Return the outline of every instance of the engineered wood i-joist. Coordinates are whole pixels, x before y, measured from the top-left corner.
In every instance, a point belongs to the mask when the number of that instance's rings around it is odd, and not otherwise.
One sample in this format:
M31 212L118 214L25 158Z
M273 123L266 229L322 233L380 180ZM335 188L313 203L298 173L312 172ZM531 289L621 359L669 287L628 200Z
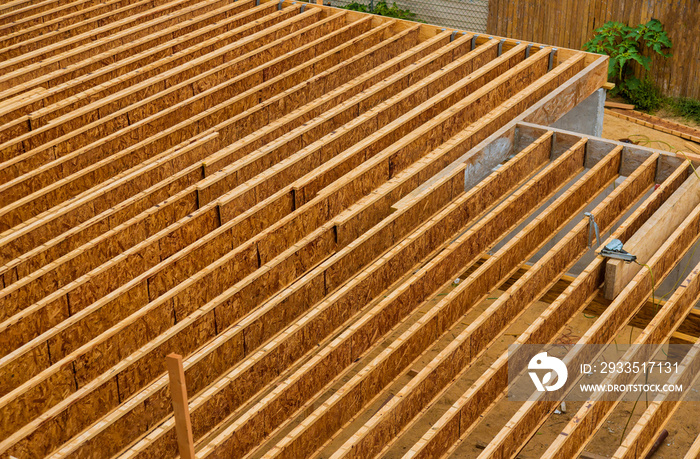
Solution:
M268 21L286 19L292 16L291 11L298 12L298 8L286 8L276 13L276 5L269 3L254 7L252 2L241 1L232 3L199 18L187 27L175 26L162 30L159 34L172 37L180 45L175 48L172 40L167 42L169 53L147 66L138 67L139 72L126 72L129 68L128 63L134 60L133 56L119 63L121 72L118 79L107 80L98 86L94 84L96 76L91 74L87 81L76 81L50 88L41 99L42 107L34 110L29 115L30 122L22 124L26 129L26 133L44 126L52 120L93 102L102 102L103 109L99 112L94 112L91 117L83 115L84 122L89 122L101 116L105 116L124 106L107 97L159 73L163 73L170 67L175 67L172 61L182 60L183 53L197 58L195 51L204 49L210 41L210 34L217 31L221 33L221 41L217 45L222 47L230 43L232 38L253 34L258 29L264 29L264 24L255 24L254 20L264 18ZM156 80L149 83L153 86L148 93L142 90L141 94L150 95L164 89L164 84ZM5 110L2 120L6 122L22 114L19 106L15 111ZM137 43L132 42L134 54L139 55ZM158 50L158 46L147 50L152 53ZM86 82L92 82L94 87L87 87ZM132 100L140 100L138 93ZM100 73L110 75L104 69ZM179 54L176 49L184 48ZM238 47L247 43L243 41ZM195 71L199 66L193 65ZM72 93L73 97L65 98ZM30 108L35 104L27 104ZM192 64L202 64L196 61Z
M272 70L264 66L255 73L248 72L258 66L277 64L276 71L288 69L288 64L300 58L294 54L283 56L293 50L301 56L323 52L328 39L314 42L319 35L317 30L323 21L300 32L291 27L291 36L278 37L274 34L266 34L267 44L261 40L256 44L265 45L252 50L240 44L227 52L227 62L217 65L218 60L209 55L205 58L192 61L117 93L101 98L90 104L53 120L51 124L42 123L31 131L2 145L4 155L12 158L4 167L18 163L20 158L32 157L32 151L49 142L55 151L55 157L63 156L65 147L76 149L86 145L108 132L132 124L186 100L209 97L208 106L215 105L226 98L216 97L226 87L234 95L243 91L233 83L217 87L223 83L233 79L238 85L259 83L260 79L251 78L262 71L263 81L272 77L266 75ZM308 26L320 18L320 12L312 10L305 14L300 14L296 21L287 22ZM375 33L384 30L390 23L376 28ZM321 36L334 30L321 28ZM25 153L17 155L13 151ZM347 39L355 38L350 34ZM366 32L368 27L360 30ZM37 167L43 163L35 163Z
M463 366L471 351L464 355L450 353L463 348L465 342L468 348L474 346L474 353L481 351L512 317L518 314L518 309L510 310L506 308L511 297L521 298L515 293L516 287L512 296L507 294L485 312L436 358L439 363L430 364L401 391L402 395L390 401L347 442L337 451L336 456L349 454L359 457L373 456L389 443L389 439L399 432L405 426L399 422L408 422L435 393L430 391L439 391ZM475 299L483 297L504 280L500 276L509 276L517 266L517 260L526 260L529 254L535 253L552 234L589 202L589 197L594 196L604 189L616 175L620 159L619 151L600 163L560 197L532 222L495 254L488 262L481 266L434 307L438 314L450 317L450 323L475 304ZM585 143L580 142L572 148L572 152L580 151L582 156ZM440 358L453 363L446 366ZM398 425L391 425L393 420L397 420ZM581 189L581 195L577 194L576 189Z
M204 454L235 446L242 431L253 431L239 452L254 450L250 439L280 434L298 410L314 406L317 394L354 366L353 359L374 351L390 328L412 319L413 311L523 220L575 175L584 163L582 152L562 154L577 138L543 131L518 149L514 119L554 120L599 86L605 59L573 50L559 50L314 5L277 2L179 0L170 2L47 0L37 4L15 0L0 8L0 34L7 51L0 59L0 103L2 251L0 356L0 452L20 457L177 456L177 445L163 358L172 351L185 355L183 374L191 390L193 434ZM471 149L502 128L506 147ZM556 226L571 218L572 207L563 216L547 221ZM503 262L488 261L484 273ZM539 240L525 242L535 250Z
M121 383L120 386L122 386Z
M101 28L106 19L116 22L135 15L137 21L141 21L140 13L150 10L155 5L151 2L141 0L93 18L87 17L73 25L64 17L57 22L60 26L50 24L44 24L31 30L22 30L3 36L0 40L0 45L3 51L2 56L3 61L11 59L91 31L95 33L95 38L101 38L108 35ZM163 12L167 15L174 10L171 6ZM128 22L121 27L127 28L132 25ZM77 46L82 40L72 45ZM149 15L142 19L148 20ZM163 2L163 6L168 3Z
M417 186L420 182L432 176L477 145L504 124L513 112L528 106L535 93L546 88L553 88L570 78L576 71L577 67L580 63L580 56L573 56L540 80L526 89L499 106L487 117L481 119L453 137L447 142L428 154L414 166L396 175L397 180L388 185L391 189L383 193L371 193L363 203L362 212L354 216L350 216L341 222L337 231L339 240L343 238L344 227L359 226L364 226L375 223L377 209L384 209L388 212L392 204L404 196L398 192L406 187Z
M511 51L502 58L496 59L496 41L482 45L469 54L470 36L457 38L452 46L453 61L445 64L436 72L436 61L427 61L385 80L377 87L366 91L360 99L335 108L324 114L323 118L306 123L293 132L286 133L273 142L269 142L262 148L243 156L244 151L238 154L241 159L222 168L223 161L214 159L207 165L216 171L198 186L199 199L205 203L211 201L212 187L230 189L237 183L252 191L256 182L249 181L253 174L265 171L268 164L281 161L291 156L293 152L306 148L308 156L318 156L311 144L315 145L323 158L330 156L324 150L344 151L350 144L348 140L354 131L363 131L365 137L383 128L414 109L426 116L431 115L419 104L433 100L431 107L438 111L460 93L442 95L443 101L436 97L443 90L461 82L461 87L455 86L454 90L466 94L473 92L488 81L508 70L521 60L523 52ZM331 132L324 128L324 124L338 125L337 131L325 136L320 134ZM241 144L231 144L231 150L241 149ZM403 126L407 124L406 119L393 124ZM216 155L229 154L229 149L224 149ZM259 180L266 180L267 176L261 175ZM215 196L221 196L222 192L215 192ZM422 79L429 73L432 77ZM263 198L256 193L257 200ZM469 81L460 81L468 77ZM346 118L351 121L343 123Z
M166 255L164 255L163 258L164 260L166 257ZM20 286L21 288L22 284L21 282L19 286ZM23 316L23 317L27 315L26 314L24 315ZM17 338L16 334L15 337ZM86 254L89 255L89 254L90 253ZM13 285L15 285L14 283Z
M243 203L255 202L266 198L275 191L268 183L290 183L314 167L318 168L313 180L293 184L294 203L297 208L310 201L322 188L364 162L363 166L372 162L382 164L388 155L394 155L391 164L395 165L389 173L400 170L404 166L394 159L403 147L425 141L418 136L430 134L433 144L440 145L451 135L442 128L442 123L451 122L453 129L459 130L468 120L459 119L462 112L471 111L475 117L487 113L491 108L490 104L478 102L490 96L495 104L499 103L498 91L502 89L506 77L527 73L530 66L538 61L521 62L523 49L514 49L450 85L448 84L474 64L472 57L477 57L476 63L483 62L489 54L473 56L469 54L446 67L442 78L420 82L414 87L410 87L338 129L277 163L276 167L266 171L229 192L220 201L224 206L235 211ZM198 195L201 202L210 202L211 189L230 188L230 178L248 178L243 172L239 172L240 163L235 163L198 185ZM229 210L222 218L227 219L236 214ZM281 149L288 149L289 142L282 142ZM443 84L449 85L446 89L439 91ZM249 154L242 162L246 165ZM500 78L489 81L494 75ZM485 51L494 51L492 46Z
M655 252L667 239L673 231L690 213L700 202L700 178L694 174L689 176L685 183L664 204L625 245L624 249L637 257L637 263L626 263L621 260L608 260L606 267L605 294L606 299L613 300L631 280Z
M288 8L275 12L277 6L269 2L254 7L252 1L236 1L227 11L240 13L214 24L207 25L200 20L188 27L195 29L187 33L180 24L164 30L158 34L179 34L176 39L150 47L144 46L157 36L143 38L63 69L12 87L0 93L0 99L11 100L14 94L26 94L25 105L3 109L0 120L6 123L36 111L43 114L40 118L47 122L52 118L64 114L70 109L76 109L91 102L90 94L109 95L183 63L247 37L290 17ZM13 131L21 135L42 124L35 125L28 119ZM37 87L47 88L43 94L32 95L27 93ZM96 66L95 62L115 61L111 64ZM9 135L5 124L2 131L3 135Z
M99 360L102 361L104 360L104 362L102 363L106 363L108 361L103 359L105 358L104 357L104 356Z
M619 332L632 315L644 304L652 289L651 271L654 273L655 282L660 282L699 237L698 226L700 222L700 206L690 214L659 249L649 261L650 272L646 270L640 271L609 307L584 334L577 344L597 343L608 344ZM518 451L524 442L532 436L544 420L547 414L555 408L556 402L541 400L539 396L534 396L532 401L525 402L519 410L496 436L483 452L484 457L494 454L510 454ZM580 377L579 364L590 362L595 356L596 351L584 346L578 346L567 354L564 361L570 371L568 379L562 391L568 391Z
M639 362L650 361L660 346L655 344L665 342L678 327L700 298L700 266L697 266L686 278L635 340L632 347L620 358L621 362ZM611 400L601 400L603 393L594 393L586 404L582 406L575 416L565 427L548 449L546 453L553 456L562 455L568 457L577 455L581 452L587 441L606 419L618 402ZM613 373L604 379L600 384L628 384L633 382L634 375L630 373ZM656 438L655 433L650 432L647 438ZM607 393L604 398L610 398L613 394ZM635 431L634 427L630 433Z
M684 459L696 459L700 458L700 434L699 434L691 446Z
M38 298L33 299L27 294L22 294L23 290L28 292L33 291L37 294L40 294L46 290L39 286L35 286L26 283L40 275L42 276L43 282L48 282L52 283L59 282L63 282L71 279L66 271L79 275L82 272L77 270L82 270L83 274L96 260L94 254L95 250L91 250L92 254L79 251L76 253L81 257L75 261L76 265L74 268L67 267L63 264L54 267L52 271L48 271L48 274L45 270L37 272L36 276L32 276L29 278L22 279L21 281L14 283L3 292L5 298L12 298L13 295L20 295L19 298L23 298L23 301L29 303L38 300ZM98 198L104 199L110 195L106 193L106 188L101 188L92 194ZM61 280L57 280L57 275L52 273L59 268L64 273L61 277ZM76 202L75 205L91 205L91 200L86 203ZM153 163L153 167L158 167L162 160L158 160ZM136 172L140 174L149 170L141 168ZM201 148L205 148L204 153L206 153L207 146L206 145ZM129 181L128 183L120 186L128 186ZM115 194L118 193L119 189L115 190ZM199 206L203 204L200 199ZM115 186L120 182L116 181ZM160 258L164 259L165 255ZM59 284L58 287L63 286ZM172 156L167 157L172 158Z
M135 0L112 0L91 5L91 1L81 0L56 8L49 12L41 13L26 17L12 23L0 26L0 34L3 34L0 44L8 46L58 28L67 28L72 25L79 25L73 29L72 34L82 33L78 30L88 30L97 27L98 18L105 18L110 17L119 18L119 11L126 11L125 7L133 3L142 3ZM2 59L8 58L3 54Z
M36 193L51 191L64 181L70 180L69 175L83 168L107 162L104 168L108 178L111 170L121 171L119 159L128 148L143 145L141 139L154 137L156 133L170 131L182 125L189 126L189 135L200 133L216 123L215 115L223 115L214 110L201 120L201 126L192 127L185 114L191 112L191 120L210 104L220 111L238 113L253 104L266 94L256 94L255 101L247 89L250 84L264 82L273 94L284 89L284 85L280 85L280 77L267 79L265 69L275 63L284 68L284 61L295 56L283 56L269 62L245 61L243 71L249 64L252 68L236 78L202 92L173 106L166 110L147 117L103 137L95 141L94 135L102 132L99 128L106 119L82 127L79 132L87 138L73 142L76 133L70 134L11 159L2 170L4 181L2 188L4 206L18 200L14 205L36 203ZM343 26L344 20L342 12L313 24L314 10L300 14L300 18L306 17L310 25L294 34L287 40L277 41L281 47L278 52L290 51L299 45L301 50L315 52L314 46L318 45L326 53L295 69L295 64L288 72L294 75L304 69L313 76L316 70L316 61L338 59L337 55L327 51L369 30L368 20ZM11 227L52 205L55 199L70 197L76 193L52 191L56 197L36 210L30 208L8 223ZM137 150L143 152L134 161L151 155L166 143L150 141L151 150Z
M406 454L410 457L440 457L472 430L476 424L495 404L504 394L507 387L509 366L514 372L525 368L527 362L517 356L517 350L509 361L509 353L503 353L495 362L444 414ZM591 274L604 265L603 257L597 257L597 268L588 267L527 330L517 338L515 345L546 343L551 341L577 309L582 310L595 293L574 294L581 284L583 279L595 289L600 285L595 282L602 281L602 273L598 273L597 277L591 279ZM680 168L665 182L610 236L626 241L644 222L681 184L687 176L687 166ZM650 156L645 165L631 175L625 182L638 181L642 190L649 183L639 177L653 175L656 159ZM584 236L579 245L579 251L587 247L587 225L583 224ZM561 246L574 243L577 239L562 240ZM596 220L604 217L596 212ZM562 306L557 305L565 298ZM552 258L560 257L555 254Z
M72 3L64 0L47 0L33 3L27 0L21 0L5 3L0 11L0 23L4 25L19 21L24 17L38 16L42 17L46 14L48 16L52 10L57 10L61 11L62 8L73 6ZM78 8L95 3L95 0L89 0L83 4L77 4Z
M659 394L649 405L617 450L613 455L613 459L630 459L645 458L649 455L655 439L668 420L679 407L683 400L667 400L669 394ZM694 345L690 348L674 373L668 378L667 383L688 388L694 387L700 373L700 338ZM696 389L685 389L690 392Z
M466 223L449 217L456 206L454 202L449 207L420 228L403 243L391 250L326 300L311 308L308 314L282 335L276 338L276 343L267 345L264 351L252 356L243 367L231 373L225 386L217 387L217 394L208 394L204 399L192 400L201 434L213 426L211 412L213 406L231 405L232 391L236 393L235 398L239 400L254 394L261 386L269 375L266 362L290 362L299 357L327 334L361 309L363 305L358 299L377 295L390 286L395 280L443 242L458 228ZM443 189L462 188L462 169L426 192L407 211L396 213L321 265L318 270L326 275L325 282L329 292L370 261L364 253L379 253L426 218L424 205L444 193ZM524 171L544 162L548 156L545 143L515 159L502 172L487 179L488 185L472 192L468 201L476 204L477 197L490 196L477 202L480 208L489 207L508 188L513 189L512 180ZM279 323L279 318L274 318L290 308L298 310L300 306L286 300L270 312L268 320L258 314L254 322L246 321L251 324ZM156 437L149 438L148 447L144 446L144 452L154 457L164 454L161 437L172 434L170 430L164 430ZM289 289L281 298L292 299L305 289L315 288L314 272L306 275L302 284ZM265 337L255 337L253 341L244 335L246 348L255 348ZM480 212L475 208L472 214L464 214L467 219L474 219ZM277 331L264 324L265 336ZM259 375L255 380L245 376L248 372ZM308 298L314 294L310 289L302 298ZM485 191L491 187L498 192L491 194ZM320 379L314 384L323 384ZM444 197L438 203L446 202ZM303 402L298 398L296 404Z
M465 214L457 209L464 209L479 194L470 194L462 197L411 236L382 258L381 263L377 263L350 283L346 285L317 310L308 313L305 327L297 330L292 329L285 334L284 340L312 340L309 344L316 342L314 337L305 338L303 332L306 327L313 329L315 322L326 323L326 327L340 325L349 308L354 311L358 308L355 298L371 297L381 292L396 280L396 275L409 269L421 256L417 257L415 251L420 249L423 254L435 248L435 243L446 242L450 234L467 222L457 220L453 215L464 215L468 218L474 218L469 213ZM254 432L256 423L261 422L263 418L257 416L267 412L282 413L282 407L290 408L304 402L301 398L302 394L310 395L315 392L314 387L321 386L344 367L330 366L330 362L335 362L335 355L345 355L350 343L355 343L353 347L355 356L361 354L363 346L368 346L391 326L387 320L391 321L395 315L404 316L410 309L402 311L396 310L398 303L387 300L378 306L377 312L365 315L360 323L336 340L338 344L332 344L322 357L310 367L314 370L307 374L302 370L298 381L282 385L300 396L290 398L285 390L280 389L280 394L273 394L271 401L264 403L260 409L254 408L235 424L243 424L245 432ZM546 152L544 144L526 152L514 162L513 167L522 167L517 163L534 154L541 155ZM237 443L242 442L250 447L251 441L243 435L237 435ZM229 445L226 450L235 455L241 453ZM345 366L355 359L348 356L349 360L342 358ZM511 173L510 168L503 171L505 178ZM270 422L281 422L269 420L264 425L271 427ZM392 218L399 224L403 219ZM440 230L446 232L442 236L438 236ZM284 346L284 341L280 340L279 346ZM452 177L460 178L458 173ZM485 192L477 189L475 193ZM404 212L393 215L401 216ZM416 296L422 295L415 291ZM378 286L378 279L382 280ZM358 343L362 343L358 349Z
M474 260L476 255L494 242L489 233L496 231L494 236L503 230L505 234L518 223L511 218L524 218L537 207L530 204L536 195L535 202L541 203L553 191L546 187L554 187L555 191L566 177L571 178L576 170L576 163L584 161L581 148L578 159L573 155L556 162L535 177L531 182L496 209L486 219L468 232L430 263L428 268L423 269L378 305L379 310L395 302L399 304L407 301L406 294L412 294L410 304L419 304L430 290L426 285L418 286L427 281L437 287L452 279L463 265L465 260ZM297 447L290 454L308 455L311 451L305 449L326 439L326 435L332 435L334 429L343 424L346 416L353 416L350 407L344 407L342 416L334 409L335 416L314 417L313 425L325 426L314 429L313 433L304 436L304 442L296 442ZM223 434L218 442L230 445L232 441ZM232 437L239 443L245 436L242 432ZM521 208L525 215L520 215L517 205L528 207ZM236 451L228 446L227 452ZM497 220L499 229L494 227ZM363 342L359 337L355 342ZM234 433L233 427L228 434ZM325 428L326 434L320 434ZM472 253L462 253L466 250ZM449 265L449 271L445 269Z
M31 221L31 225L27 225L20 230L13 231L4 241L4 246L9 253L22 253L27 242L43 242L44 238L51 236L58 230L70 224L76 225L82 221L86 217L82 217L90 208L81 207L72 211L69 215L71 220L61 223L61 220L55 220L62 214L48 214L49 220L39 221ZM380 67L381 72L371 75L369 79L364 78L359 81L368 83L377 81L387 74L391 69L399 69L411 62L409 56L420 57L422 53L427 52L431 47L420 46L414 52L400 58L395 64L391 64L392 60L385 66ZM323 85L325 79L333 76L339 73L349 77L353 77L356 71L351 71L343 70L342 64L320 74L308 82ZM317 113L316 111L309 113L302 111L293 115L288 115L292 118L280 118L279 132L282 132L285 124L295 126L299 125L304 121L306 116L312 116ZM349 97L358 90L354 89L356 81L352 81L340 87L336 91L329 94L338 98L345 96ZM369 62L380 62L383 57L383 53L378 53L382 48L368 50L368 55L363 58L365 62L369 60ZM59 254L65 253L68 250L60 248L66 245L66 242L62 239L51 241L43 245L53 250L60 250ZM108 218L112 222L111 226L115 226L124 218L118 219L117 215L124 215L124 211L114 216L115 212L110 209L104 212L103 218ZM269 102L270 105L266 104L262 107L270 107L286 100L281 96L273 98ZM304 89L305 84L300 84L288 92L282 94L285 96L289 96ZM21 272L10 272L15 275L8 279L8 274L4 275L6 284L13 282L14 278L21 277ZM43 254L36 254L34 257L36 263L46 259L50 260L52 259ZM50 228L57 228L42 239L38 232L46 233ZM287 110L292 108L289 103L286 103L287 108L281 112L277 109L276 113L284 114ZM88 228L93 228L92 232L94 235L95 221L87 222L92 224ZM73 232L86 229L80 227L88 224L77 225L77 229ZM274 113L262 113L267 117L273 118ZM343 83L344 79L335 78L337 84ZM222 155L217 161L225 161L227 157ZM23 237L26 242L23 244L18 238ZM327 101L318 110L328 106ZM242 135L248 133L241 129L240 129ZM7 245L10 241L14 241L11 246ZM27 263L29 260L22 260L22 263ZM75 245L77 241L69 240ZM71 244L70 249L76 246ZM393 66L401 64L398 68ZM257 108L256 113L261 112ZM334 86L328 85L329 89ZM245 137L244 141L250 140ZM174 194L177 192L173 191L170 193ZM78 241L83 241L85 239L79 239ZM428 44L433 43L428 40ZM76 218L81 218L81 220L76 220ZM151 234L155 231L151 229ZM41 250L43 246L38 246ZM246 112L246 116L250 113ZM252 129L253 125L249 125ZM245 118L238 118L242 120Z
M168 27L182 20L204 13L223 3L199 3L195 0L174 0L146 10L90 31L52 43L50 39L56 35L60 35L60 31L47 33L49 39L46 45L25 53L19 53L7 60L0 62L0 87L3 91L11 86L50 72L93 56L108 49L121 45L125 41L146 36L152 31ZM8 48L21 50L25 44L21 43ZM43 41L43 35L29 41Z

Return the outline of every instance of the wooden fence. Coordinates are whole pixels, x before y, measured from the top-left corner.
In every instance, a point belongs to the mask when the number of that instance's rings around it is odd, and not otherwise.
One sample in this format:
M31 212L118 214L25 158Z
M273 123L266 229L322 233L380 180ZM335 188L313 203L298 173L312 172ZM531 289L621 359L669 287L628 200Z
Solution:
M700 1L694 0L490 0L487 30L490 34L578 49L592 37L594 29L611 20L623 22L632 26L656 18L663 23L674 45L672 49L673 57L666 59L655 57L652 64L651 76L667 95L690 97L700 99L700 56L698 44L700 40Z

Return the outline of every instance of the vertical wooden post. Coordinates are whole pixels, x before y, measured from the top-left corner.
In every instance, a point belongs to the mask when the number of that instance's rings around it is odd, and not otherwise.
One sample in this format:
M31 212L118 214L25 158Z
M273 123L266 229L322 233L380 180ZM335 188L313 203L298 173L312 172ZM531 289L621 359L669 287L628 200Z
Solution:
M194 445L191 424L184 371L181 355L172 353L166 356L167 369L169 376L169 382L175 419L175 427L177 438L179 451L181 459L196 459L194 449Z

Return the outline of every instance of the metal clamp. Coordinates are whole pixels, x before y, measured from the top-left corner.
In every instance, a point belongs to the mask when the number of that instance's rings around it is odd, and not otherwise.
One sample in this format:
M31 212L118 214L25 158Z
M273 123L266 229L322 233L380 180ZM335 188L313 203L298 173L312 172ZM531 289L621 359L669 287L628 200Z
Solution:
M629 263L637 261L635 256L627 252L623 249L623 244L619 239L614 239L603 248L599 254L604 257L622 260Z
M589 221L589 225L588 246L591 247L592 245L592 239L594 234L597 241L597 245L601 244L598 226L592 213L586 212L584 215L588 217Z

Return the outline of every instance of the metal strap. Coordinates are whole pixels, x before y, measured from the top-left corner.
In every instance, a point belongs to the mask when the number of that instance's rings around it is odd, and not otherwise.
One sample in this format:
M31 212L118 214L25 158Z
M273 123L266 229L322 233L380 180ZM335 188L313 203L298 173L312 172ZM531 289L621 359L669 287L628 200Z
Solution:
M471 50L474 50L476 46L476 40L478 36L479 38L479 34L474 34L471 40Z
M506 40L505 39L501 39L498 45L497 56L501 56L502 52L503 44L504 44Z
M555 53L557 52L557 48L553 48L551 52L550 53L549 58L548 71L551 71L553 67L554 57Z
M597 243L598 247L601 244L598 226L592 213L588 212L587 211L584 215L588 217L589 223L588 247L592 247L592 240L594 233Z
M453 31L450 37L450 41L451 43L454 39L457 33L457 31Z
M283 0L280 0L278 4L278 11L282 9L282 6ZM303 13L303 9L305 5L305 3L302 7L301 13L302 11ZM256 0L258 1L260 0Z
M534 44L529 44L526 47L525 56L526 60L530 55L531 49L533 45Z

